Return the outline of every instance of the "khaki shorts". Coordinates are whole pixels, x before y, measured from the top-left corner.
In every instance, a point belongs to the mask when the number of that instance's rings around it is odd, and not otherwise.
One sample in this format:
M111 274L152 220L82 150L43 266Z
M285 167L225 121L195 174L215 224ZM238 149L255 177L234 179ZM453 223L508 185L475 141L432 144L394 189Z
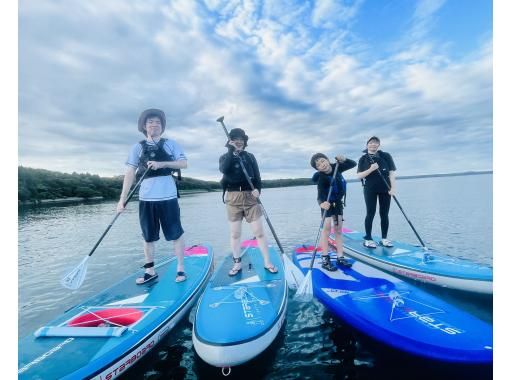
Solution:
M255 197L251 193L251 191L228 191L226 197L227 215L229 221L233 222L242 220L243 216L249 224L262 216L262 211Z

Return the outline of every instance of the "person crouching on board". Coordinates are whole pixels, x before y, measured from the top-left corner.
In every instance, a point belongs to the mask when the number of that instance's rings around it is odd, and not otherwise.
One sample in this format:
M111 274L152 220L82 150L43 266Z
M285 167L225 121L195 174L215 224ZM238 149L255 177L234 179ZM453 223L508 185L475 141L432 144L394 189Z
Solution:
M235 128L229 132L229 139L225 146L228 148L228 152L222 155L219 160L219 169L223 176L221 182L223 187L227 212L230 228L230 241L233 254L233 266L229 272L229 276L234 276L242 270L240 249L241 243L242 222L243 216L249 224L253 233L257 239L258 245L263 255L265 269L271 273L277 273L278 269L270 261L268 245L263 226L261 208L257 201L261 191L261 178L257 162L254 155L244 150L246 149L248 138L243 129ZM241 160L255 189L252 189L242 169Z
M153 280L158 276L154 269L154 261L155 241L159 240L160 225L166 240L174 242L174 250L177 257L177 273L175 281L181 282L187 279L184 270L184 247L183 230L180 219L180 209L178 204L176 184L171 171L187 168L187 159L180 145L175 140L160 138L166 127L166 118L164 112L158 109L149 109L142 112L138 121L138 130L144 134L146 138L132 146L126 163L127 167L123 183L123 187L116 211L120 213L125 209L125 203L127 195L138 174L141 175L148 170L139 188L139 219L144 241L145 269L144 275L136 280L136 284L140 285Z
M335 239L337 254L337 266L350 267L351 265L344 256L343 249L342 229L343 219L343 199L345 192L342 182L342 178L341 173L356 166L356 162L341 155L336 156L337 163L330 164L328 157L322 153L316 153L311 158L310 163L312 167L319 171L315 177L317 184L317 198L321 211L321 217L326 213L320 240L322 264L322 268L332 272L338 269L330 261L328 239L331 229L331 221L333 218ZM335 178L333 178L334 169L336 165L339 165ZM332 186L332 190L329 202L327 197L329 192L330 186Z

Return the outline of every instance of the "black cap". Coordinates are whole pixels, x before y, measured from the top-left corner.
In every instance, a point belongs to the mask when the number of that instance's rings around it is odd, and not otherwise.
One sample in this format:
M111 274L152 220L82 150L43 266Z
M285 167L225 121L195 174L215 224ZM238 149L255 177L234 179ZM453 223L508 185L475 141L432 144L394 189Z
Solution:
M377 136L373 136L368 139L366 144L368 145L368 143L372 140L376 140L380 145L380 140Z
M240 138L244 140L244 144L245 148L247 146L248 136L243 129L239 128L233 128L229 133L229 139L232 140L237 139L235 138ZM227 147L229 146L228 141L225 146Z

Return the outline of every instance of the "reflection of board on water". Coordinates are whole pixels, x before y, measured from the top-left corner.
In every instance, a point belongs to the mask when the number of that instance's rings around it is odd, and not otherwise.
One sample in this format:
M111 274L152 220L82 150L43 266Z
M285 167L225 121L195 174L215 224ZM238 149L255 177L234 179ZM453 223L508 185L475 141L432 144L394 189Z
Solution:
M242 243L242 270L232 277L228 273L232 265L231 257L227 257L220 265L206 288L197 308L193 329L193 344L198 355L207 363L214 366L226 368L242 364L254 358L261 353L274 341L284 322L287 303L288 292L284 274L282 259L274 247L269 247L270 261L279 268L278 273L271 273L265 269L262 255L255 240L248 240Z
M355 260L351 268L346 269L341 267L336 271L328 271L321 268L320 260L316 260L312 272L313 290L315 297L339 318L370 337L398 349L415 355L443 361L466 363L487 363L492 361L492 326L461 309L422 290L417 287L378 269ZM309 244L294 247L293 260L307 274L314 248ZM336 255L331 256L336 260Z
M108 289L69 310L55 320L20 341L18 371L20 378L94 378L113 379L124 373L157 345L166 335L189 311L207 282L212 270L213 254L210 246L194 246L187 249L185 254L186 282L175 283L177 263L174 257L155 266L160 276L156 279L143 285L136 285L135 280L140 274L134 274Z

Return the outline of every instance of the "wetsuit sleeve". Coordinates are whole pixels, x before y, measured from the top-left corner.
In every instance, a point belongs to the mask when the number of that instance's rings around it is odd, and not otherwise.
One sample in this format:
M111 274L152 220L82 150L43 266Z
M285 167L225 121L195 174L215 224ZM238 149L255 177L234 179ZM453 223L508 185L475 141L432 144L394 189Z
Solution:
M327 176L323 175L319 175L319 178L317 184L317 192L318 194L317 199L319 203L319 204L325 202L327 199L328 191L329 193L330 182Z
M340 165L338 171L339 172L341 173L350 169L356 166L356 162L355 161L350 159L346 159L344 162L339 164Z
M396 167L392 157L389 153L384 152L384 158L387 162L388 166L388 170L391 171L396 171Z
M261 190L261 177L257 161L254 155L250 153L248 154L252 157L250 157L252 160L253 173L254 177L252 182L253 182L254 187L259 191L260 194Z
M359 173L364 171L368 169L370 167L367 165L367 161L364 154L363 156L361 156L358 162L358 166L357 171Z

